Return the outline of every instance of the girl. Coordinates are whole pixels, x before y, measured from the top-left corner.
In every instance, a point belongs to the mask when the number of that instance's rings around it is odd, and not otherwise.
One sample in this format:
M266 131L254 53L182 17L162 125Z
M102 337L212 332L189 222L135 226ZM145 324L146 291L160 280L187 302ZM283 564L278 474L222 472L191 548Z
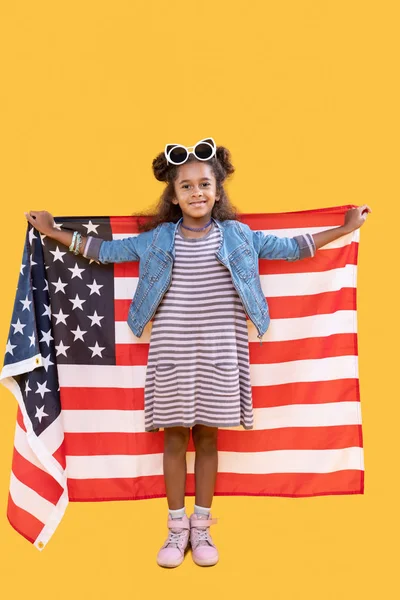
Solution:
M167 183L154 218L145 224L139 224L140 234L121 240L109 241L56 229L52 215L45 211L32 211L25 217L38 231L69 247L71 251L101 262L140 261L138 285L129 311L128 323L135 335L140 337L145 326L153 317L145 386L145 431L156 431L164 427L163 468L169 512L167 523L170 534L157 554L157 563L167 568L181 565L190 542L193 560L200 566L213 565L218 562L218 552L208 528L217 521L210 516L218 465L217 442L218 427L242 426L252 430L253 422L246 313L255 326L261 343L270 321L267 302L262 291L258 270L258 258L296 260L314 256L317 249L360 227L371 210L367 205L348 210L343 226L317 233L281 238L253 230L239 221L223 186L226 177L234 172L229 151L208 138L190 147L170 143L153 161L153 171L156 179ZM196 490L194 511L189 520L185 512L186 454L191 428L195 447L195 482Z

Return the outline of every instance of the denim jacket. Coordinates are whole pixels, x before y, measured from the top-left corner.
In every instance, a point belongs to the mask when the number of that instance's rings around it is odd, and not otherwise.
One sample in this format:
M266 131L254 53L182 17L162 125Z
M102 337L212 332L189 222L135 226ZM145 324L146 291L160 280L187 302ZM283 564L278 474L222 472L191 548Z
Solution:
M281 259L289 261L315 256L316 248L312 235L308 233L292 237L281 237L252 230L248 225L236 220L220 221L212 218L221 233L221 243L215 254L217 260L229 270L233 283L242 302L247 315L257 330L260 342L270 323L269 307L261 287L258 258ZM175 236L177 228L183 219L182 216L178 222L165 222L150 230L124 239L109 241L89 236L85 247L84 256L105 264L139 260L139 278L137 287L129 308L128 324L135 336L140 338L146 325L153 317L164 295L170 286L175 255Z

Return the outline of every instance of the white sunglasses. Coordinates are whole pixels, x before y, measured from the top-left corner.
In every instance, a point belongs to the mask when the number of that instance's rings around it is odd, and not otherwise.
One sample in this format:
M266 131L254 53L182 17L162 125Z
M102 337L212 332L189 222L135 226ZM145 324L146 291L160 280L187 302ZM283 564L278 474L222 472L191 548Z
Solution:
M166 144L164 153L168 162L175 165L179 165L185 163L192 152L198 160L206 161L210 159L216 154L216 145L213 138L206 138L201 140L191 147L186 147L179 144Z

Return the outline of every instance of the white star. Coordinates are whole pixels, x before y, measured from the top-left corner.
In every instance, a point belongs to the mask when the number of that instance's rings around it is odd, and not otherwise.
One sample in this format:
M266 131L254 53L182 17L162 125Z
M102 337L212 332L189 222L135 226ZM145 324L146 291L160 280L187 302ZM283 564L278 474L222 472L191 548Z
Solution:
M29 237L30 244L34 243L33 242L33 239L37 239L37 236L35 235L34 234L35 231L33 227L30 230L28 235Z
M16 346L17 345L13 345L9 342L11 341L9 339L6 346L6 353L11 353L9 354L13 355L13 350Z
M28 336L31 342L30 345L30 347L35 345L35 335L34 333L30 336Z
M43 342L47 343L48 346L50 346L50 341L55 339L51 336L51 327L48 332L43 332L45 331L41 330L42 335L44 336L38 341Z
M44 287L43 291L49 291L48 282L47 278L45 281L45 289Z
M94 347L89 347L90 350L92 350L92 358L97 355L98 357L99 355L102 359L102 355L101 353L105 348L106 347L101 347L99 346L97 340L96 343Z
M81 272L82 272L86 269L80 268L79 268L77 263L76 263L74 268L68 268L68 270L70 270L72 274L72 279L75 277L80 277L78 278L82 279Z
M42 357L43 359L43 365L45 368L47 373L49 365L54 365L54 364L50 359L50 354L46 357Z
M87 301L85 300L81 300L78 295L77 293L75 299L69 299L69 301L73 303L73 309L80 308L83 312L82 304Z
M99 291L101 287L103 287L102 283L101 285L97 284L95 278L92 284L86 284L91 290L90 295L94 294L92 293L96 293L100 296L101 295Z
M51 282L51 284L55 286L55 293L56 293L60 291L64 293L64 294L66 293L64 289L68 284L61 281L60 277L59 277L57 282Z
M30 311L30 304L33 302L28 300L28 295L27 295L25 300L20 300L20 301L23 305L23 312L26 308L27 309Z
M94 314L90 316L91 315L87 315L89 319L93 320L92 321L90 326L97 325L101 326L100 320L104 318L104 316L98 316L96 311L94 311Z
M51 318L51 309L50 305L46 305L44 302L43 305L45 309L45 312L40 316L49 316L47 317Z
M42 384L41 384L38 382L37 381L38 388L35 393L40 393L40 394L43 400L44 395L46 392L50 392L51 390L46 387L47 381L46 381Z
M37 265L36 261L35 263L33 259L33 254L31 254L30 261L31 266Z
M50 251L54 256L53 262L57 261L55 260L61 260L59 261L64 262L63 255L67 254L65 253L67 252L61 252L57 246L55 251Z
M14 335L19 332L19 333L23 334L23 328L26 327L26 324L22 324L18 318L17 322L16 324L12 324L12 327L14 327L14 331L13 333Z
M39 420L40 424L42 419L45 416L49 416L48 414L44 412L44 405L40 408L36 406L37 411L35 415Z
M23 269L24 269L26 265L25 264L21 264L20 270L20 274L23 274Z
M40 237L41 239L42 245L44 245L44 241L43 241L45 237L48 237L45 235L40 233Z
M67 356L66 351L71 347L69 346L65 346L62 341L63 340L60 340L60 344L55 346L56 350L56 356L57 356L61 354L65 356Z
M56 317L57 321L56 324L62 323L66 325L66 318L70 315L68 314L64 314L61 309L60 309L59 313L53 313L53 316Z
M64 223L55 223L54 226L56 228L60 230L61 230L61 228L63 224Z
M27 378L25 386L25 391L26 395L29 391L32 391L30 387L29 386L29 382Z
M87 228L87 234L91 233L89 232L95 232L93 233L98 234L97 229L99 226L99 224L95 225L89 220L88 224L82 224L83 227Z
M83 335L87 333L87 331L82 331L78 325L76 330L71 330L71 334L72 332L74 335L74 341L78 340L76 339L81 339L83 342Z

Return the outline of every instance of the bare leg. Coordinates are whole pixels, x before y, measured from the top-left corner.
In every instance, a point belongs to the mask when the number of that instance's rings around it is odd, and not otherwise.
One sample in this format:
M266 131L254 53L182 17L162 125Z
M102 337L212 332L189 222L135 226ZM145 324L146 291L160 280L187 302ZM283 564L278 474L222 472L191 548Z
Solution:
M195 484L196 488L195 505L206 507L211 507L214 491L218 465L217 438L218 428L201 425L195 425L192 429L195 448L196 452L195 457Z
M168 505L169 509L174 510L184 507L186 476L186 453L190 435L190 429L183 427L166 427L164 430L164 443L163 466L164 475Z

